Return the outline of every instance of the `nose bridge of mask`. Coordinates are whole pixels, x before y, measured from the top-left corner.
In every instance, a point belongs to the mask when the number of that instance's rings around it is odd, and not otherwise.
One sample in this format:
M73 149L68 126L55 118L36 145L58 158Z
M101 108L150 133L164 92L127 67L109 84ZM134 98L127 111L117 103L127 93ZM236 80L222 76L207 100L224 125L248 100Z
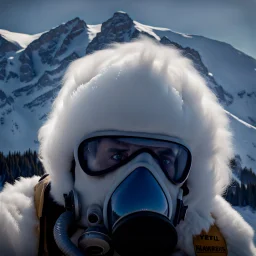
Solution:
M131 163L133 162L140 163L141 165L145 164L146 165L151 166L150 170L158 171L159 170L160 172L161 167L159 165L157 161L150 153L146 152L143 152L141 153L131 161Z
M123 166L120 167L116 172L116 182L117 180L121 181L128 175L138 167L145 167L156 176L157 176L157 180L158 180L162 179L159 177L165 177L165 176L161 168L157 162L157 160L153 158L153 157L150 153L146 152L143 152L130 161ZM115 184L118 185L120 184Z
M153 157L148 153L146 152L144 152L140 154L136 157L136 161L140 162L144 162L149 164L153 164L155 161Z

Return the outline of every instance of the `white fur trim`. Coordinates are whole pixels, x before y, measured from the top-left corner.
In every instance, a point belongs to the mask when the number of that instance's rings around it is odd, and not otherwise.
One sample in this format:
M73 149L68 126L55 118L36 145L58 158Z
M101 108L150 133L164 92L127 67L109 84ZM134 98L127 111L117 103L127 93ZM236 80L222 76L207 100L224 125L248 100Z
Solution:
M0 194L0 256L21 255L37 255L37 241L38 239L36 231L37 227L39 223L36 214L34 204L34 186L38 181L40 177L35 176L31 178L21 178L20 180L16 181L14 185L6 184L3 190Z
M229 203L220 196L216 196L214 202L214 206L212 212L216 219L216 223L226 240L228 248L229 255L234 256L256 256L256 249L254 243L253 245L253 240L254 232L250 225L246 222L238 212L233 209Z

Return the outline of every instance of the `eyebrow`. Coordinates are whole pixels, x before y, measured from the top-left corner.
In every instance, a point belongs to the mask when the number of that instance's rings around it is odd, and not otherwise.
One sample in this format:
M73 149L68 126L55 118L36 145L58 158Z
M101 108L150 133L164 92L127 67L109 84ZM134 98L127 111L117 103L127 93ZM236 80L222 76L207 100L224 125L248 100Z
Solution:
M119 145L121 147L126 147L126 148L130 147L129 144L125 143L127 142L120 141L117 139L112 139L110 143L110 148L112 146L113 147L117 147L118 149Z
M171 156L175 157L175 155L173 151L174 150L168 149L162 149L164 150L159 150L159 152L158 153L166 155L173 155Z
M129 149L125 149L115 148L110 148L109 147L108 152L114 152L112 153L117 152L125 152L129 151Z

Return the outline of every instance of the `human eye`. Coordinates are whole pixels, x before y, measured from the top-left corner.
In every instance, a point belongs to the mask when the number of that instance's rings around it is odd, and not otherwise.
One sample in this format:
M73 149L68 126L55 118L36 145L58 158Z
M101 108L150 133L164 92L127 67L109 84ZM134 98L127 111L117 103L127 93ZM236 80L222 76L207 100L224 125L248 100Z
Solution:
M127 157L127 153L122 152L118 152L114 154L110 157L110 158L115 161L118 162L125 160Z
M175 160L175 158L173 154L169 153L170 154L166 153L163 153L159 155L160 159L162 164L168 167L173 165Z
M167 157L163 156L162 158L161 156L161 161L164 165L169 166L173 164L174 163L174 159L171 157Z
M167 158L163 158L165 159L162 159L162 163L165 165L170 165L171 164L171 160Z

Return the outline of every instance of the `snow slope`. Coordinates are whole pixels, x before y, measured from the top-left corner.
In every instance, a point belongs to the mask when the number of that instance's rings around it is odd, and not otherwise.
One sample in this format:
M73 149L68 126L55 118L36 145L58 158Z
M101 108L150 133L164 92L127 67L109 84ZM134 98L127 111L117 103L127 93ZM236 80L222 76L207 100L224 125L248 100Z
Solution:
M256 153L255 155L256 149L256 127L253 126L243 121L236 116L227 111L226 112L230 118L231 125L234 136L233 143L234 141L235 152L239 152L239 154L243 162L243 166L246 166L251 168L256 171Z
M153 27L142 25L141 23L135 22L136 27L142 31L147 32L158 40L164 36L165 36L170 40L181 45L181 46L193 48L199 52L203 62L215 79L217 83L223 86L229 93L233 95L234 101L233 103L225 108L231 112L236 116L241 119L256 126L256 60L233 47L229 44L201 36L183 34L171 31L170 29ZM248 117L254 120L253 124ZM241 92L242 96L237 95Z
M25 48L31 43L35 40L39 38L43 33L42 33L31 35L20 33L11 32L3 29L0 29L0 35L1 35L7 40L10 42L11 42L22 48Z

